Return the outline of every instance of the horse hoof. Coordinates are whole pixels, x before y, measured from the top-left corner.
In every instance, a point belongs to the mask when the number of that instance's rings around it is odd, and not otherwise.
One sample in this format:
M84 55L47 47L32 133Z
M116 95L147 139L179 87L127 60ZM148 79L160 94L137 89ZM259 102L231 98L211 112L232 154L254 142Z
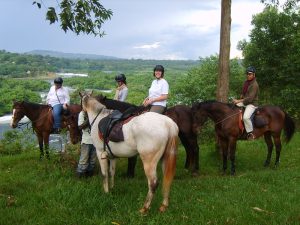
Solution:
M144 207L140 209L139 212L143 215L147 214L148 210L148 209Z
M168 206L167 206L163 204L162 204L159 209L159 212L163 213L164 212L165 212Z

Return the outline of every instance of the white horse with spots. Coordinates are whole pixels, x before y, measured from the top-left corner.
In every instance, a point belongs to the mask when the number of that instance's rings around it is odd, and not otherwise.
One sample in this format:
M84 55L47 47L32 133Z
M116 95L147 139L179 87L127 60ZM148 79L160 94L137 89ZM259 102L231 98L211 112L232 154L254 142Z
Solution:
M165 211L169 203L169 194L172 181L175 174L176 164L177 145L178 133L178 128L175 122L166 116L152 112L147 112L130 120L129 122L123 125L124 142L109 142L109 145L114 156L119 157L131 157L137 154L139 154L143 164L145 174L148 181L148 193L143 206L140 210L141 213L146 213L150 206L153 196L158 185L158 180L156 171L159 160L162 159L163 169L163 186L162 190L163 194L163 201L159 209L161 212ZM87 111L91 127L91 134L94 145L97 150L97 155L101 168L102 174L104 178L103 183L104 191L109 192L109 186L113 187L114 183L114 179L116 160L109 158L109 154L103 149L103 142L98 135L98 124L100 120L108 115L111 111L107 109L93 97L89 95L81 95L82 99L82 104L83 110ZM109 167L108 160L110 160L110 169ZM111 177L110 184L109 183L109 176Z

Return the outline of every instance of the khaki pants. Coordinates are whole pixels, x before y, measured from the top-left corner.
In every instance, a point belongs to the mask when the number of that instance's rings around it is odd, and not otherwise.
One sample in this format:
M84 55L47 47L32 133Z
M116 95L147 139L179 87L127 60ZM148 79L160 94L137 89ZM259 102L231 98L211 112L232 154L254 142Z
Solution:
M253 131L253 127L250 117L251 119L251 116L257 107L253 106L255 105L250 104L246 106L242 103L237 103L239 104L235 104L240 107L245 107L244 116L243 114L243 119L245 127L247 133L249 133Z

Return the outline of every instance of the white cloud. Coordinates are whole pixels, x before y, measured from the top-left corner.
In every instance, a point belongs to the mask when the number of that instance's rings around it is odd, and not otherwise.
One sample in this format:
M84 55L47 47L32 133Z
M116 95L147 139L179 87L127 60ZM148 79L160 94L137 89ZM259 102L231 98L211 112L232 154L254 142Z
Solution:
M156 49L160 47L160 42L156 42L152 44L150 44L138 45L133 47L133 48L138 49Z

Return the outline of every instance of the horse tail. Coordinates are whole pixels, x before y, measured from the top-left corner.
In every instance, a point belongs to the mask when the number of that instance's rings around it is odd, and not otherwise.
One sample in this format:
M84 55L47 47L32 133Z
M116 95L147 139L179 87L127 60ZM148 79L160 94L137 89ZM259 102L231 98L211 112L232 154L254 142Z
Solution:
M172 126L172 128L170 128L170 132L169 136L163 156L162 160L163 178L163 185L162 190L164 197L164 199L168 198L171 184L173 180L175 174L176 166L176 160L178 141L178 129L176 124L172 121L173 122L175 126ZM166 206L169 205L165 201Z
M285 141L288 143L291 139L292 138L295 131L295 124L292 118L285 112L284 111L285 115L284 124L284 129Z

